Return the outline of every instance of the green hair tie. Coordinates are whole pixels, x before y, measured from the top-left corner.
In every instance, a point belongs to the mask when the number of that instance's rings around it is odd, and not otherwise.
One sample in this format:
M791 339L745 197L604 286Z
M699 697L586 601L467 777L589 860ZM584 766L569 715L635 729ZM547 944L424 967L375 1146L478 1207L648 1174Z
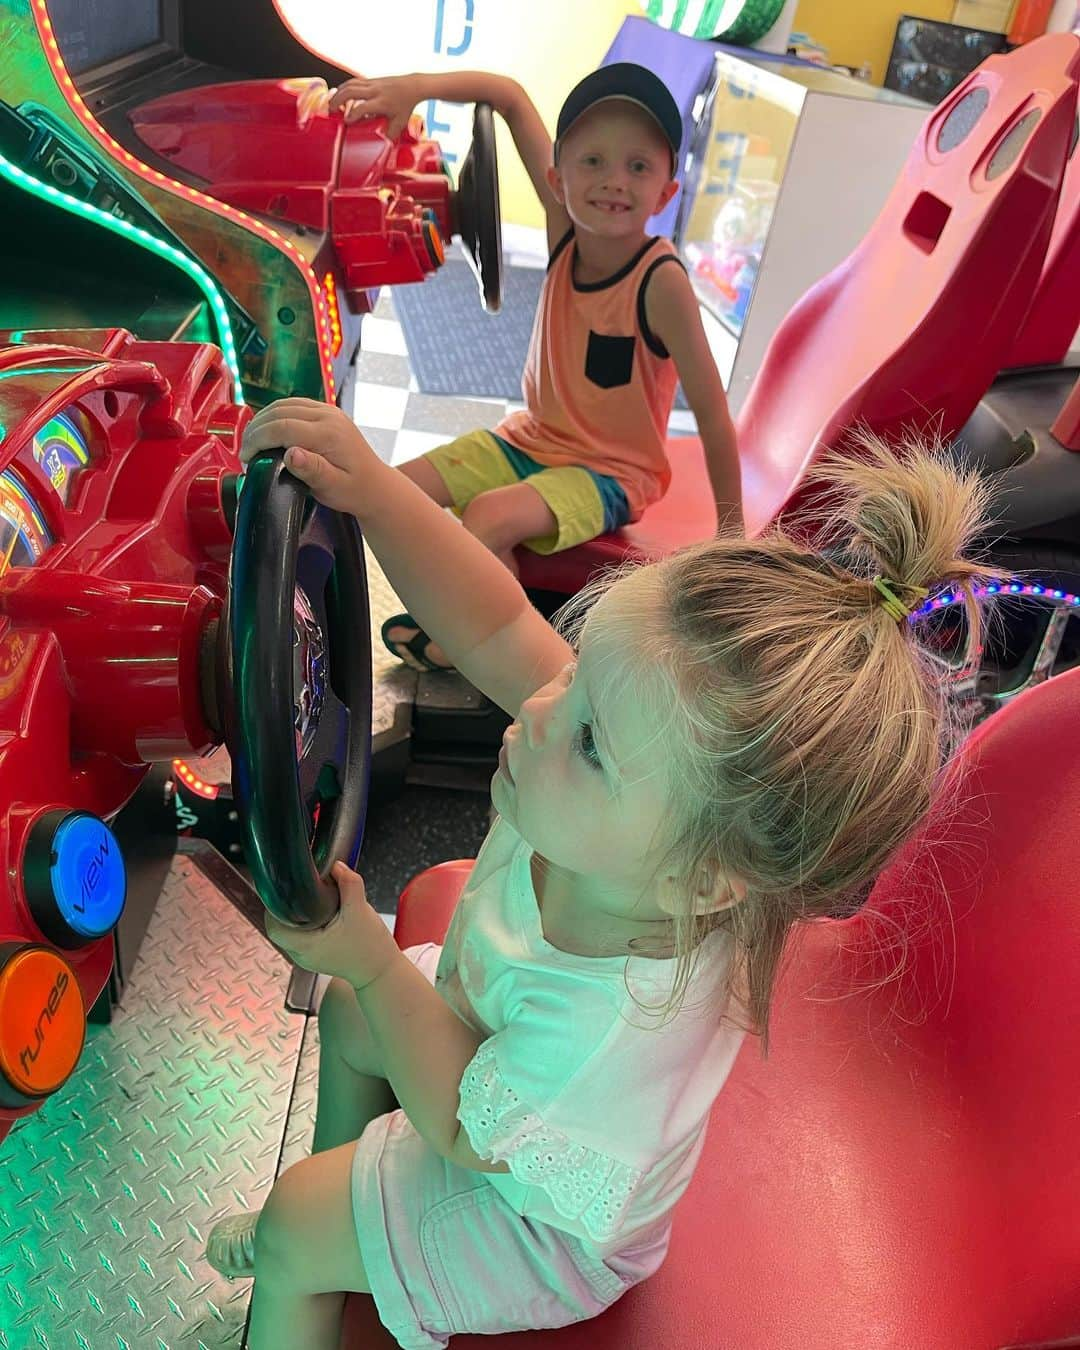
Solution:
M904 604L891 588L899 584L881 575L873 577L873 584L882 597L881 606L893 618L899 623L911 615L912 610ZM926 588L916 587L907 587L924 598L930 593Z

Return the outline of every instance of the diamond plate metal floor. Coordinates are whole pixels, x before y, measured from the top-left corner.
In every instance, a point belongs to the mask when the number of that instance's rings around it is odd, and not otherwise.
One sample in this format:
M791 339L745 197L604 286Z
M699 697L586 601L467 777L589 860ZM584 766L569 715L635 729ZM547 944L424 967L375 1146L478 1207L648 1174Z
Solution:
M224 1281L200 1258L210 1226L227 1211L261 1206L277 1174L287 1135L290 1164L309 1151L314 1114L317 1023L283 1009L289 966L190 858L177 855L120 1008L109 1027L91 1027L77 1074L40 1111L17 1125L0 1150L0 1346L5 1350L106 1350L241 1347L250 1285Z

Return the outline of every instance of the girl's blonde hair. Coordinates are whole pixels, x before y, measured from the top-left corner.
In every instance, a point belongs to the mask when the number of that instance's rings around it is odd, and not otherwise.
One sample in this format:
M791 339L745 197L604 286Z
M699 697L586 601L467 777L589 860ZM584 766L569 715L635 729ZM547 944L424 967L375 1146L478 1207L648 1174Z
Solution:
M677 972L667 1014L682 1003L702 938L718 927L729 931L735 952L731 978L752 1027L767 1038L771 995L786 936L796 921L849 913L885 862L928 812L949 760L950 727L941 670L919 647L919 627L889 614L873 579L883 576L902 603L913 610L942 586L963 594L973 640L978 640L979 617L972 587L995 573L962 555L983 528L987 489L977 475L957 472L943 447L912 441L893 448L863 433L845 455L828 457L813 474L815 546L807 546L779 527L759 539L716 537L649 565L625 564L590 583L559 612L558 626L574 643L585 625L625 653L614 679L645 701L668 761L670 815L658 874L675 875L688 902L673 924ZM747 883L747 899L719 913L697 915L690 902L698 881L718 869ZM595 600L617 583L609 602L590 613Z

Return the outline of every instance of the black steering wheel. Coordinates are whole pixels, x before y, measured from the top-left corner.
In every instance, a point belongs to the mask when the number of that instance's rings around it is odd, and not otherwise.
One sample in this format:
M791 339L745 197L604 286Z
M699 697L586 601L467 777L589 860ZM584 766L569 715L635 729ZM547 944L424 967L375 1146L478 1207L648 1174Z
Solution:
M501 307L502 273L502 249L498 175L493 112L489 104L477 103L474 110L472 143L461 168L456 196L457 210L456 230L465 246L467 257L477 277L485 310L495 314Z
M337 913L340 896L328 873L338 859L355 866L362 839L370 773L372 677L367 585L362 544L356 521L315 503L306 486L285 469L281 450L251 460L239 494L230 570L223 688L225 737L232 760L233 792L244 833L247 860L263 904L280 920L301 927L322 927Z

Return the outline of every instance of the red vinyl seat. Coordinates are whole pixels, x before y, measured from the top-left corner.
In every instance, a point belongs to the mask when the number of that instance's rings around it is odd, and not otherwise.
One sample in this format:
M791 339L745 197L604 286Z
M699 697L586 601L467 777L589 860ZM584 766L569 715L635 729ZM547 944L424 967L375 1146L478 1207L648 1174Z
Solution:
M1066 198L1055 229L1055 214L1076 118L1080 41L1071 34L1055 34L986 61L931 113L880 216L852 255L808 291L777 329L737 421L747 533L757 536L783 511L799 512L801 483L814 460L858 424L892 437L908 427L932 425L947 436L959 431L1001 368L1018 358L1011 350L1036 292L1040 298L1028 328L1032 352L1059 340L1063 312L1080 304L1080 268L1076 192L1080 154L1073 155ZM516 555L525 587L572 594L603 566L626 557L656 558L709 536L716 520L699 440L682 438L667 442L674 477L668 494L635 524L548 558L520 548Z
M964 745L965 781L924 833L883 874L864 908L847 922L822 921L804 927L776 989L770 1057L749 1037L712 1113L703 1158L677 1213L665 1266L598 1319L558 1331L454 1339L459 1350L840 1350L993 1350L1080 1335L1080 1284L1076 1238L1080 1201L1080 892L1080 669L1023 694L977 729ZM402 894L395 934L402 945L441 938L473 863L466 859L431 868L414 879ZM347 1346L390 1347L369 1298L350 1299Z

